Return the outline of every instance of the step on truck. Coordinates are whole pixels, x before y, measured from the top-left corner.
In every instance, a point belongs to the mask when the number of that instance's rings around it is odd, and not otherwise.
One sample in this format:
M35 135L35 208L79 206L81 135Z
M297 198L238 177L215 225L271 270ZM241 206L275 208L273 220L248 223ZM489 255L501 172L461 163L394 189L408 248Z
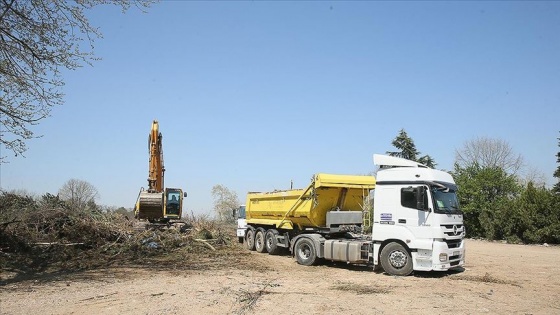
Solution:
M312 177L311 183L307 188L268 192L251 192L247 194L246 203L239 212L238 236L248 249L262 253L277 254L284 249L290 251L300 265L313 265L322 259L376 267L381 266L386 273L399 276L409 275L414 271L445 271L463 266L465 254L463 216L457 201L457 187L451 175L445 172L429 168L419 163L399 158L375 154L373 163L379 166L376 177L347 175L317 174ZM370 222L371 204L373 204L373 222L370 234L363 233L364 227Z

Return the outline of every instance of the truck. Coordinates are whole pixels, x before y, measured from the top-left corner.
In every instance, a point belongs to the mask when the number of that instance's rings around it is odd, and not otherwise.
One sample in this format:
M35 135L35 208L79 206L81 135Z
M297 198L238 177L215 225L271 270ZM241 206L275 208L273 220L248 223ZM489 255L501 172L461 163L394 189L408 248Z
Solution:
M244 209L244 217L239 216L238 237L242 238L246 248L262 253L277 254L284 250L290 252L300 265L314 265L320 260L334 261L371 266L375 269L382 269L390 275L406 276L415 271L444 271L461 268L465 261L465 228L457 197L457 187L450 173L430 168L417 162L390 156L374 154L374 164L379 166L376 176L324 174L320 173L313 176L307 188L268 192L248 192ZM371 233L364 233L365 222L369 220L372 211Z
M245 234L247 226L246 221L246 206L241 204L238 208L234 209L232 209L232 213L234 220L237 220L237 230L236 232L239 244L240 243L244 243L245 239Z
M138 194L134 209L135 217L142 220L147 220L151 223L156 224L163 224L167 225L174 222L181 222L183 198L187 196L186 192L183 192L181 188L164 188L164 178L165 170L163 158L163 138L162 134L159 130L159 124L157 120L153 120L151 129L148 138L148 151L149 157L148 180L148 189L141 188Z

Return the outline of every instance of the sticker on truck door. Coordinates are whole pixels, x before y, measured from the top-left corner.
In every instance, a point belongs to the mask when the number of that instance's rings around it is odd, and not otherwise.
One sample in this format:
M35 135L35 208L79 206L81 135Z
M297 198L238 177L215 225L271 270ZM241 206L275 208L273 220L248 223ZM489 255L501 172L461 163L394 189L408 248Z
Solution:
M392 213L382 213L380 214L381 218L380 217L381 221L392 221Z

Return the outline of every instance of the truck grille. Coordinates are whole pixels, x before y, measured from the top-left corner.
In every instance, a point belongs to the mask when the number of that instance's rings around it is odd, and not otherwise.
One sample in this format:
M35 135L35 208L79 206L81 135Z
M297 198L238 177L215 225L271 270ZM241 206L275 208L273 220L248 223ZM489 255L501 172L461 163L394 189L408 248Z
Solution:
M450 237L454 237L463 235L464 231L464 225L462 224L448 224L446 225L441 225L441 229L442 228L444 234Z

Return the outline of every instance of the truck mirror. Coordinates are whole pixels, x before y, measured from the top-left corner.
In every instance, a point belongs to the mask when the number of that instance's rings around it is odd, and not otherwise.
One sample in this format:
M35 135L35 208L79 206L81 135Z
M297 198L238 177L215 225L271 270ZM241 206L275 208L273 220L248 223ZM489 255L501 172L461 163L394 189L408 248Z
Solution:
M187 196L187 192L184 192L183 195L184 198L188 197Z
M416 197L417 207L415 207L419 210L424 210L424 205L425 189L426 191L425 186L418 186L416 190Z
M235 220L237 218L236 214L237 210L238 209L232 209L232 216Z

